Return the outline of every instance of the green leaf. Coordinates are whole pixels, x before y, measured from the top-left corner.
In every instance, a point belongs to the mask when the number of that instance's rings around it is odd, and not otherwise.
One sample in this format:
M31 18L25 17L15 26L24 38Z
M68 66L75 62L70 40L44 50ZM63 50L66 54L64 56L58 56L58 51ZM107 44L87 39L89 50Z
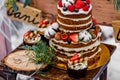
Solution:
M16 0L13 0L13 3L12 6L15 13L17 10Z
M25 0L24 7L25 8L30 2L30 0Z

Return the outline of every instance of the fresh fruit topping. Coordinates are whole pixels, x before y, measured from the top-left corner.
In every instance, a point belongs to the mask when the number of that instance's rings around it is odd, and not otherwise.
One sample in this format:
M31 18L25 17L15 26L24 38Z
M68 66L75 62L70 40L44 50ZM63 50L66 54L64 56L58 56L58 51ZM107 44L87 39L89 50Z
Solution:
M94 29L94 34L97 35L97 31L95 30Z
M63 7L62 2L63 1L59 1L58 3L59 7Z
M63 41L67 41L68 37L68 34L65 33L61 35L61 37Z
M88 11L89 9L89 5L88 7L87 5L83 7L84 12L85 11Z
M24 34L24 38L25 38L30 35L31 32L29 31Z
M73 42L75 43L78 42L78 34L71 34L69 37L72 41Z
M75 8L74 12L75 10L75 12L79 12L79 9Z
M48 24L49 22L49 20L47 19L43 19L42 22L44 24Z
M95 26L97 23L96 19L92 18L92 20Z
M74 61L80 59L80 58L79 54L76 54L70 58L70 61Z
M73 5L69 5L67 8L69 11L74 12L75 7Z
M85 4L83 1L79 0L77 0L76 5L75 3L75 8L79 8L78 9L82 8Z
M92 36L92 38L96 38L97 34L97 31L94 29L90 29L89 31Z
M68 38L67 42L69 43L67 44L71 44L71 39Z
M90 0L86 0L86 3L89 4L90 4Z
M61 38L61 32L57 32L55 35L55 39L58 40L62 39Z
M96 26L94 25L90 28L92 29L96 29Z
M65 7L63 7L63 11L67 11L67 8Z

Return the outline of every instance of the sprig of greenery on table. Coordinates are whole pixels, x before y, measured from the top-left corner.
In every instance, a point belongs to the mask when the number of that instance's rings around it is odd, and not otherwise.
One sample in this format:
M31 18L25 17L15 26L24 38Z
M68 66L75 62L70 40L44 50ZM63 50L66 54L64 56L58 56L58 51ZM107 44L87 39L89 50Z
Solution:
M16 0L6 0L5 6L8 7L9 5L13 5L12 6L15 13L17 9ZM25 8L30 2L30 0L25 0L25 2L23 6Z
M38 43L31 46L25 45L27 46L23 46L20 48L28 50L27 51L28 54L30 50L33 50L35 52L33 57L30 57L30 60L35 63L38 64L44 63L45 64L53 64L54 61L52 60L54 56L53 51L53 49L46 44L46 42L41 41L39 42Z

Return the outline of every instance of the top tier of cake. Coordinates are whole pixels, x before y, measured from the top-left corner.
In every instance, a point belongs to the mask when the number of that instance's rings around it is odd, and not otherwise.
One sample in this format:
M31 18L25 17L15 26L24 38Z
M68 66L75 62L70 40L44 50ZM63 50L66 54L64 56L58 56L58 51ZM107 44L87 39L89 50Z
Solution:
M60 0L58 3L57 7L58 11L58 15L57 22L58 22L60 26L60 30L64 32L80 32L82 30L87 30L91 27L93 23L92 22L92 5L90 4L90 0Z

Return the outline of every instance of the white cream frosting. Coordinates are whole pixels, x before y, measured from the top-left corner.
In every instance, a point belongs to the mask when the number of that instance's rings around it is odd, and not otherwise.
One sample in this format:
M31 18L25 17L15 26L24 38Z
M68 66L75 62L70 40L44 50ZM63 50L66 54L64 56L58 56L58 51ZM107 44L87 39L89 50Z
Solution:
M68 67L75 70L83 69L87 68L88 64L88 62L86 61L78 63L72 64L71 65L69 60L68 62Z
M95 57L101 50L101 48L99 48L99 50L91 56L87 58L90 58L88 59ZM69 60L68 59L57 56L56 56L58 60L65 61Z
M44 32L44 37L48 39L51 37L49 36L56 34L56 31L54 30L58 30L59 26L58 23L53 23L53 24L46 28Z
M68 43L61 40L57 40L54 38L50 39L54 41L57 43L68 44ZM97 37L95 39L91 39L91 41L92 41L96 41L101 35L101 33L99 33ZM81 41L81 42L78 43L80 44L81 43L84 44L88 44L90 41L86 42ZM73 44L72 42L71 44Z
M55 48L53 48L55 51L60 53L63 54L67 55L69 57L74 56L76 53L71 54L67 52L63 52L59 50L58 50ZM96 47L90 51L87 51L83 53L83 55L88 53L93 52L98 48Z
M58 49L64 49L66 51L76 51L77 52L85 50L86 52L86 50L94 48L96 46L100 45L100 41L98 40L96 40L96 42L88 46L79 48L70 48L61 46L57 44L54 44L51 39L50 42L49 42L51 47L56 46L57 46Z
M79 37L81 40L82 38L84 42L88 42L91 41L92 37L90 33L88 31L84 30L79 33Z
M92 10L92 6L91 3L88 11L84 11L81 9L83 8L79 9L79 12L70 12L69 10L65 11L63 11L63 8L58 6L57 7L61 12L62 13L65 15L69 15L78 14L87 14Z
M65 24L61 22L57 19L57 22L62 25L64 26L73 27L78 27L87 26L92 23L92 20L91 20L87 23L84 24L74 25Z
M68 7L68 6L72 4L70 3L74 4L75 2L75 0L62 0L62 5L66 7Z
M66 19L74 21L78 21L87 20L92 16L90 15L84 18L76 18L78 19L64 17L58 14L58 18L59 17L63 19Z
M67 30L60 27L59 29L62 31L67 32L79 32L83 30L81 30ZM93 24L91 24L90 27L89 27L85 29L84 30L86 30L90 29Z

